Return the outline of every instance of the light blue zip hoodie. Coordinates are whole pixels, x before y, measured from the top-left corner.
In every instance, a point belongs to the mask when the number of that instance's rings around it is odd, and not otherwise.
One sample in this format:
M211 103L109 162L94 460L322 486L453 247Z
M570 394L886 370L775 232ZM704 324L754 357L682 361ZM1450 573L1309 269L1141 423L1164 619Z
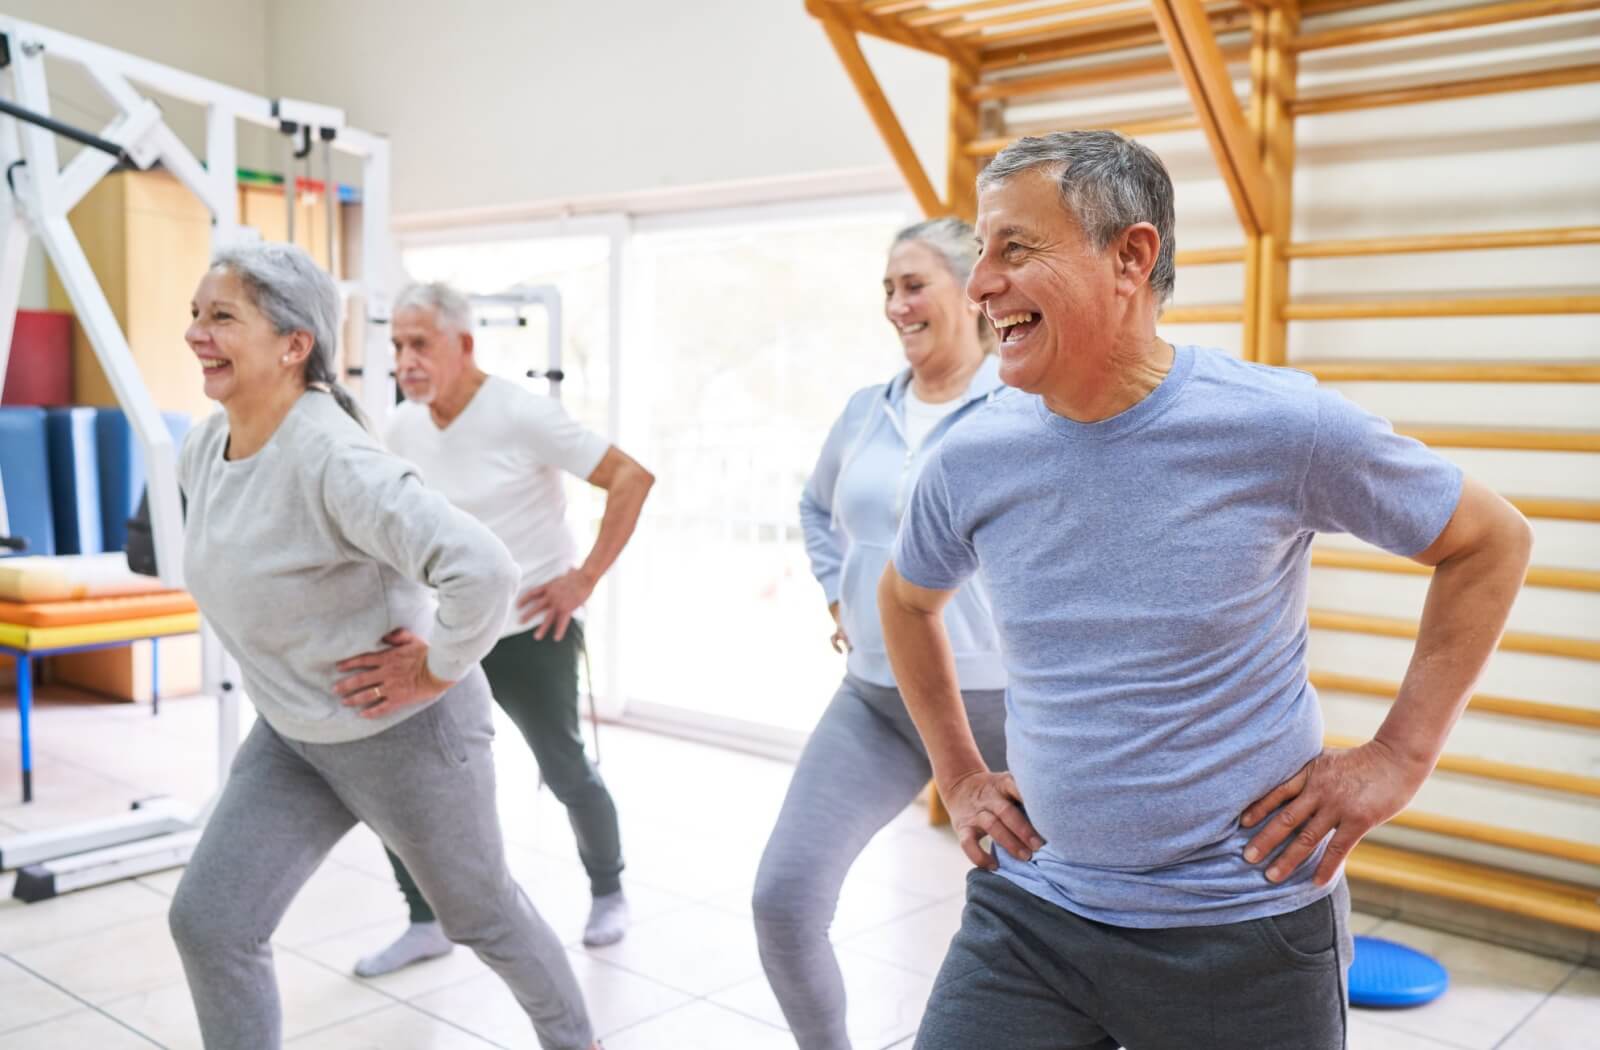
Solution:
M877 586L890 557L901 517L929 452L953 425L982 407L1002 386L995 357L987 356L962 396L963 405L937 424L918 449L909 449L904 430L904 401L912 378L909 368L889 382L857 391L832 427L801 498L800 512L810 564L829 604L840 602L840 621L852 646L847 661L848 672L868 682L890 688L897 686L886 653L877 606ZM1003 689L1006 680L988 598L976 576L960 588L943 612L962 691Z

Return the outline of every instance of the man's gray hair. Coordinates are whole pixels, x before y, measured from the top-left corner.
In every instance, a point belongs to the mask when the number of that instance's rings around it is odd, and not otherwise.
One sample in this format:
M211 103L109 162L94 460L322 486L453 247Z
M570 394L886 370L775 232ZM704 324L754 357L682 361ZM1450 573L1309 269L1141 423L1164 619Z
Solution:
M341 407L357 421L366 424L352 397L338 384L335 360L339 319L339 293L333 280L301 247L286 243L257 241L236 243L222 248L212 258L211 268L227 270L238 277L253 305L260 310L280 337L300 330L310 334L313 344L304 366L303 378L307 386L325 386Z
M472 329L472 310L470 301L464 293L444 282L419 282L409 284L400 291L393 303L392 313L407 308L423 309L432 311L440 328L460 334L469 334Z
M980 191L1029 169L1041 168L1058 182L1063 203L1098 250L1103 250L1120 232L1142 221L1154 226L1160 238L1159 254L1148 281L1159 306L1171 297L1175 281L1175 252L1173 186L1169 175L1157 154L1139 143L1110 130L1060 132L1021 138L1000 152L980 174L976 183Z

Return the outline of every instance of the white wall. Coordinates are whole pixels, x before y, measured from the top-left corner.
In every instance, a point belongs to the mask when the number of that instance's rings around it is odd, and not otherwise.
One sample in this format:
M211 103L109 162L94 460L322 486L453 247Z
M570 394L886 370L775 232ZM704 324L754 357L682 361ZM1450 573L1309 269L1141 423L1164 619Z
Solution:
M269 6L269 80L274 92L343 106L355 124L391 136L394 149L394 204L397 214L501 206L560 198L849 169L888 167L891 161L818 25L805 13L802 0L698 0L691 4L619 0L465 0L448 6L417 0L278 0ZM868 57L904 118L937 185L943 185L946 75L942 62L891 44L866 41Z

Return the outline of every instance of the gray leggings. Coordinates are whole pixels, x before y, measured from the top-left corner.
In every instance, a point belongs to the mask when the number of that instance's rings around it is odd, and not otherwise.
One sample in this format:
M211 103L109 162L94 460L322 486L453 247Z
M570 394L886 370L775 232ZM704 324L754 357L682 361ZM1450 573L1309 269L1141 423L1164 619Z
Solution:
M489 690L477 669L428 708L370 738L342 744L309 744L283 738L259 719L239 751L225 789L177 889L170 913L171 928L183 963L207 1050L276 1050L281 1044L282 1018L269 941L291 901L333 847L358 821L368 824L404 861L437 910L450 939L469 947L508 984L547 1050L586 1050L594 1038L574 973L559 939L533 908L506 868L496 809Z
M806 744L761 862L752 901L760 953L766 975L801 1050L847 1050L850 1045L846 1028L846 997L842 976L827 934L847 871L871 838L912 802L932 775L928 757L897 689L881 687L847 676ZM992 769L1005 769L1004 691L963 692L968 715L979 749Z

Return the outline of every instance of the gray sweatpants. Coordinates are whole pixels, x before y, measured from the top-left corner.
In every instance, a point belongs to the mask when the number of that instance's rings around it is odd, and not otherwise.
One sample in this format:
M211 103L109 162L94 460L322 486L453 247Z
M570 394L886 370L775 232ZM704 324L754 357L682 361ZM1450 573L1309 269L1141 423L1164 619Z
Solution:
M370 738L341 744L309 744L283 738L259 719L236 756L230 777L175 894L169 919L190 986L207 1050L276 1050L281 1044L281 1012L269 941L295 895L336 843L360 820L402 857L436 910L449 938L472 949L511 989L547 1050L586 1050L594 1039L576 978L559 939L533 908L506 868L496 806L489 690L481 671L476 670L424 711Z
M968 876L968 905L932 991L915 1043L915 1050L969 1050L978 1046L1018 1050L1341 1050L1346 1044L1347 991L1345 980L1354 945L1348 929L1349 895L1342 877L1330 895L1287 914L1223 925L1148 929L1116 927L1086 919L1037 897L998 874L977 869Z
M912 802L932 775L929 759L897 689L876 686L848 675L805 746L760 865L752 902L759 947L765 972L800 1050L848 1050L845 987L828 935L846 873L871 838ZM964 692L967 713L980 751L992 769L1005 769L1004 691Z

